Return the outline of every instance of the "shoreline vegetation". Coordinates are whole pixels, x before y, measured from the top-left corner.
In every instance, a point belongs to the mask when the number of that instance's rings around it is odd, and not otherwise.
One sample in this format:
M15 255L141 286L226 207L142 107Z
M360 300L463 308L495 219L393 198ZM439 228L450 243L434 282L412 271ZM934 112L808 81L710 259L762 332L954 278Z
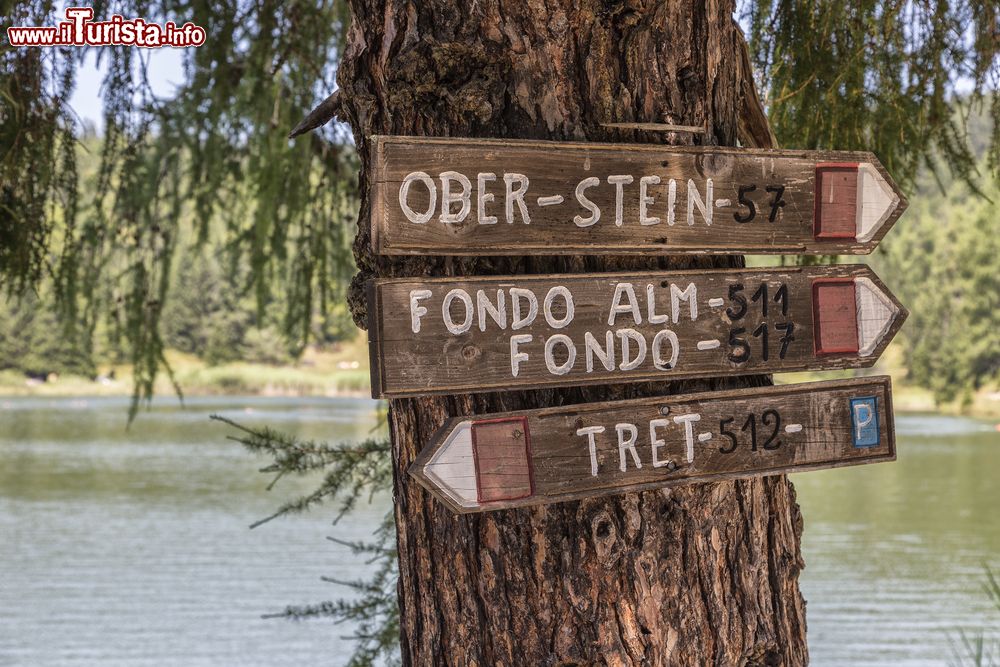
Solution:
M324 349L308 348L299 361L293 364L273 365L259 363L235 362L211 365L195 356L168 350L167 355L184 396L227 395L355 397L369 397L369 368L366 336L360 333L356 338ZM776 384L782 384L888 373L893 379L893 402L898 413L935 413L984 418L1000 418L1000 386L983 387L966 399L937 405L930 390L908 383L898 344L892 344L874 368L852 371L787 373L775 375ZM132 391L132 373L129 364L100 368L100 375L93 379L74 375L52 376L43 381L14 371L0 371L0 397L52 397L129 396ZM168 376L162 375L157 382L154 394L158 397L176 397Z
M183 396L223 395L297 396L335 396L368 397L370 380L366 337L361 335L354 339L320 349L309 347L296 363L274 365L239 361L212 365L193 355L168 349L166 355ZM96 379L73 375L51 375L44 380L28 377L17 371L0 371L0 397L34 396L39 397L131 396L133 389L133 376L130 364L101 365ZM175 398L177 394L165 372L156 379L154 398Z

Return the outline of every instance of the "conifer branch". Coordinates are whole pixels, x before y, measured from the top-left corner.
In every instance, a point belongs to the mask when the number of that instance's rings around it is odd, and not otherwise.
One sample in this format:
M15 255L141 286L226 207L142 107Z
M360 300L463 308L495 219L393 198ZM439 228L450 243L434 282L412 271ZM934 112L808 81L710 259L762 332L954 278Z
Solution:
M311 493L283 504L272 514L253 523L250 528L255 528L285 514L303 512L324 501L336 497L340 499L335 521L354 508L358 499L366 494L370 499L377 490L388 488L392 472L389 456L390 446L386 439L370 438L358 443L331 444L309 440L302 440L266 427L247 427L221 415L211 415L212 420L221 422L240 431L242 435L226 436L231 440L241 443L251 453L268 455L273 460L270 464L261 468L261 472L276 475L267 488L272 488L281 477L288 475L300 476L320 470L327 471L319 487Z

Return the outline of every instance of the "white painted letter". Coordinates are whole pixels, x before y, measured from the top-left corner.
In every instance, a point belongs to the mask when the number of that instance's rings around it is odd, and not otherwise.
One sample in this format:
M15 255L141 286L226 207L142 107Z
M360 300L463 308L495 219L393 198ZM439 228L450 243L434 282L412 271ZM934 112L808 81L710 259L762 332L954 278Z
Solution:
M595 478L598 474L598 465L596 453L596 442L595 435L605 431L605 427L601 426L591 426L582 428L575 431L578 436L586 435L588 439L588 446L590 455L591 467L591 473Z
M560 329L565 327L573 320L574 314L574 304L571 292L565 286L554 286L548 292L543 302L543 310L546 321L553 329ZM553 300L558 296L561 296L565 303L565 314L562 319L556 319L551 310Z
M547 339L544 346L544 357L546 366L550 372L555 375L565 375L571 370L575 362L576 354L576 350L575 345L569 337L563 334L556 334ZM557 365L554 359L554 345L560 343L566 347L567 353L567 360L561 364Z
M399 202L401 209L404 214L412 223L421 224L428 222L433 215L436 205L437 190L435 184L428 174L419 171L410 173L404 178L399 190ZM426 213L420 214L414 211L408 204L408 195L411 184L417 180L421 181L427 186L429 193L429 205Z
M656 217L647 217L648 206L654 204L654 198L647 195L647 189L649 185L656 185L660 183L660 176L645 176L640 178L639 218L640 225L648 226L660 223L660 218Z
M420 318L428 313L427 308L422 306L418 305L419 300L430 298L433 293L429 290L424 289L420 290L410 290L409 298L411 317L411 328L413 333L419 333L421 327Z
M497 176L493 173L479 173L477 177L477 187L478 191L477 208L477 212L478 224L497 224L497 216L488 216L486 213L486 204L494 200L494 194L485 192L487 181L495 181Z
M486 315L488 312L490 316L501 329L505 329L507 324L506 303L504 293L500 288L496 292L497 305L495 306L491 303L486 295L484 290L477 290L477 307L479 323L479 327L481 331L486 331Z
M693 423L700 421L700 414L692 413L673 417L673 421L677 424L683 423L685 427L686 452L688 464L694 461L694 442Z
M576 188L575 192L577 200L583 207L591 212L590 218L584 218L579 215L575 216L573 222L580 227L588 227L597 223L600 218L600 208L585 196L584 191L588 188L598 185L601 181L596 177L589 177L579 182Z
M529 179L524 174L510 173L505 173L504 178L506 189L505 211L506 215L506 221L509 225L514 223L513 205L516 200L524 224L530 224L530 217L524 199L528 189L529 183ZM515 181L519 183L518 190L513 190L512 186Z
M608 325L612 327L615 323L616 315L620 313L631 313L636 324L641 324L642 320L633 285L627 282L619 282L616 285L608 320ZM621 304L621 299L623 295L628 297L629 305Z
M689 283L688 287L682 291L674 284L670 283L671 303L671 311L673 323L677 324L680 314L680 300L688 301L690 316L691 321L696 320L698 316L697 293L697 288L695 283Z
M712 226L714 208L713 189L713 182L710 177L706 181L706 199L703 200L693 180L688 179L687 225L691 226L695 225L693 212L696 205L708 226Z
M512 300L512 321L511 326L512 330L517 330L531 325L536 317L538 310L538 305L537 298L531 290L513 287L509 289ZM522 317L522 313L520 299L525 298L529 303L527 316Z
M460 223L466 218L470 210L471 186L470 180L463 174L453 171L448 171L440 173L441 187L441 211L440 222L445 223ZM460 194L451 194L451 181L457 181L463 186ZM460 211L456 214L450 213L451 203L461 202Z
M471 328L473 322L474 312L472 300L469 294L463 290L458 288L450 290L442 302L442 315L444 323L449 332L455 335L463 334ZM456 298L460 300L465 307L465 318L461 325L456 325L453 320L451 314L451 304Z
M667 329L658 332L654 337L652 343L653 364L656 369L663 371L670 370L675 367L679 354L679 343L678 338L675 333ZM661 349L664 339L668 340L671 345L671 354L669 359L664 362L661 353Z
M670 227L675 226L675 213L677 188L675 179L670 179L668 186L668 209L667 222Z
M618 443L620 458L620 472L626 472L627 468L625 451L629 450L636 468L641 469L642 465L635 446L638 430L634 424L626 423L616 424L616 430L618 437ZM630 434L627 440L624 436L626 430Z
M651 446L652 464L654 468L666 466L669 462L668 460L661 461L658 457L657 453L659 449L665 446L665 441L657 436L656 428L667 427L670 423L668 419L654 419L649 422L649 429Z
M586 371L589 373L593 372L594 365L593 360L595 353L607 371L612 371L615 367L614 340L613 334L610 330L605 333L605 347L602 351L596 338L588 330L584 335L586 362Z
M853 405L854 410L855 432L855 440L861 439L864 427L868 426L872 422L874 414L869 403L857 403ZM861 418L862 410L864 411L865 417Z
M511 336L510 343L511 368L512 376L516 378L519 373L519 366L522 361L527 361L529 357L528 353L520 352L518 346L522 344L526 344L531 342L534 337L530 334L519 334Z
M616 191L615 218L615 225L619 227L623 225L623 185L633 183L633 177L630 175L611 175L607 180L609 184L615 185Z
M670 318L667 314L660 315L655 313L655 300L654 285L650 282L646 287L647 297L647 321L651 324L660 324L668 322Z
M623 371L629 371L638 367L645 359L647 351L647 345L644 336L633 329L619 329L616 333L621 341L621 361L618 368ZM639 348L635 359L630 359L630 349L629 340L634 340Z

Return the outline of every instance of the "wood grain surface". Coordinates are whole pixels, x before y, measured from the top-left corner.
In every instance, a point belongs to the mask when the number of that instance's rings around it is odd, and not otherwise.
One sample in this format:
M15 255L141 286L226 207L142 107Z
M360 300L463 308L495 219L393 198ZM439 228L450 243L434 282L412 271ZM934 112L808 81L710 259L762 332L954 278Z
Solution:
M818 267L666 272L379 280L368 283L369 333L373 397L391 397L673 379L709 375L740 375L866 367L874 363L908 314L867 266L860 265Z
M372 240L379 254L496 255L562 254L709 254L754 253L863 254L871 251L908 205L905 197L871 152L797 151L530 141L397 137L372 137Z
M767 475L895 460L895 442L890 378L876 377L569 406L451 419L441 428L410 467L409 473L457 513L465 513L548 503L695 482Z

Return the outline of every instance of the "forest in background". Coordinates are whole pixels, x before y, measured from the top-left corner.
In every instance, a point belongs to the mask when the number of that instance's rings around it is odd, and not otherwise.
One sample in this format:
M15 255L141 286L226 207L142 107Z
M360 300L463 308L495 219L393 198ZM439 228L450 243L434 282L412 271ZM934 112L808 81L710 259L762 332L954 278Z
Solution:
M892 373L903 387L902 407L929 408L936 403L951 404L951 408L983 414L1000 414L1000 335L994 327L1000 291L1000 228L993 208L1000 199L1000 187L985 165L985 119L972 117L969 130L980 166L979 191L942 171L936 176L925 170L910 193L910 208L872 256L865 258L910 309L911 316L879 368ZM363 336L353 325L345 302L334 301L312 318L309 346L289 340L284 331L285 295L278 290L259 303L257 294L247 288L247 268L230 252L221 220L216 219L203 239L195 236L196 226L188 220L170 273L170 299L162 312L161 331L180 389L194 393L289 393L312 394L359 393L367 392L367 354ZM0 393L131 392L129 361L113 319L95 319L90 330L66 326L48 292L55 287L45 280L37 293L5 297L0 304ZM78 157L86 198L93 190L98 166L92 139L81 144ZM122 286L108 273L96 287L114 301ZM337 272L344 284L356 272L345 244L339 256L347 265ZM357 216L352 207L343 207L343 217L334 223L348 230ZM778 258L762 257L755 264L775 263ZM158 390L171 392L166 376Z
M981 116L969 119L969 135L979 163L978 193L963 182L939 173L937 179L927 172L921 173L910 197L910 206L868 261L911 312L896 342L906 383L929 390L937 403L957 401L960 407L977 405L981 413L1000 414L1000 331L996 328L1000 306L1000 223L995 209L1000 200L1000 182L989 175L984 154L988 130Z
M66 106L83 50L0 50L0 287L19 296L0 331L13 331L6 375L23 387L28 349L43 352L31 392L66 386L66 374L50 384L49 359L62 359L141 398L171 392L170 379L190 389L185 366L223 370L242 363L224 360L261 347L247 341L254 331L281 330L281 343L264 334L265 362L301 355L297 371L327 354L333 368L362 377L365 351L336 326L353 269L349 248L357 215L356 162L344 127L324 124L345 107L331 92L344 50L350 11L345 2L183 3L95 3L97 14L145 12L148 19L196 18L210 32L204 46L185 53L185 78L173 97L159 99L149 93L141 53L125 48L101 48L107 73L102 90L106 132L97 150L79 154L79 127ZM852 3L836 0L795 3L739 2L738 18L749 37L750 58L771 129L785 148L873 150L910 195L913 206L872 261L902 301L922 318L910 320L887 359L930 395L964 404L997 384L995 258L976 226L995 236L987 199L969 196L969 183L994 194L1000 167L999 69L996 1ZM375 114L410 108L431 110L473 134L496 124L511 61L455 41L435 59L407 35L398 47L423 66L387 68L387 95L377 100L354 88L346 106ZM278 511L300 511L326 499L346 510L359 496L388 486L393 464L384 440L334 445L298 442L267 429L253 432L231 423L249 449L275 459L263 471L278 477L325 470L322 488ZM356 637L370 656L399 645L391 514L373 543L349 546L380 564L374 581L355 583L363 598L289 609L286 617L385 618L362 625ZM518 136L659 141L658 135L606 133L600 122L661 120L632 112L608 119L599 108L564 129L519 127ZM51 2L16 2L8 15L19 25L47 25L55 9ZM991 119L983 135L967 132L963 112L951 107L964 96ZM628 3L604 3L599 22L627 27L635 8ZM229 276L214 300L194 290L215 284L195 271L216 262ZM923 214L915 185L945 203ZM289 142L285 133L305 116L310 134ZM945 166L935 176L918 174L936 155ZM290 366L259 363L270 381ZM676 76L698 89L697 73L684 67ZM226 380L225 390L242 393L251 385ZM347 67L340 73L347 84L364 75ZM971 134L985 139L969 148ZM635 63L622 59L623 75ZM356 129L367 123L355 113Z
M351 248L358 213L357 158L347 125L329 122L340 108L335 83L351 13L347 2L157 4L147 8L150 21L194 14L209 30L204 46L183 51L184 76L172 95L156 96L146 80L147 57L139 50L119 46L96 49L103 73L101 136L85 128L68 104L85 49L0 49L0 386L2 393L131 392L136 400L174 391L309 393L365 392L367 356L346 304L356 269ZM886 357L889 370L933 401L987 409L996 402L1000 350L996 322L997 226L992 216L1000 174L1000 102L996 4L975 0L953 3L847 3L837 0L795 4L740 0L735 17L747 36L750 61L771 130L784 148L872 150L910 196L911 207L869 261L913 313ZM452 102L452 88L462 88L442 61L435 88L400 80L398 105L414 103L409 94ZM7 13L13 25L45 25L59 13L51 2L13 2ZM94 4L96 14L135 13L128 2ZM619 137L596 129L596 116L588 137Z
M333 298L310 316L307 334L297 337L287 335L290 283L280 280L263 296L252 288L246 257L235 251L223 217L233 212L214 212L208 225L196 220L195 210L185 211L170 268L167 298L158 325L173 376L158 377L157 393L173 394L172 378L183 393L221 393L333 394L366 392L368 383L366 354L343 298ZM57 286L51 276L42 280L35 291L0 296L0 394L40 393L58 395L86 393L127 394L133 391L133 368L122 330L128 314L119 308L108 317L86 317L67 322L54 294ZM95 206L99 188L101 143L91 129L76 149L82 207ZM350 231L357 214L350 197L341 217L330 222L341 232L329 240L337 245L330 260L341 263L332 273L343 290L355 271L349 248ZM121 304L127 287L122 273L102 272L88 289L100 294L100 303ZM354 154L345 152L345 161L354 168ZM123 233L118 240L126 244L130 241ZM357 178L349 172L347 183Z

